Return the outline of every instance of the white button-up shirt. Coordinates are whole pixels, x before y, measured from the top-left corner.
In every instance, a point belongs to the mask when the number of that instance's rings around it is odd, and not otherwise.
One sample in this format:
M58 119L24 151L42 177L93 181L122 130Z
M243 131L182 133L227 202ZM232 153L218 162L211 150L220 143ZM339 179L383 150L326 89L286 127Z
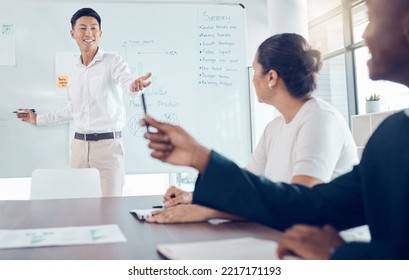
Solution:
M68 101L66 107L46 114L38 114L37 119L37 125L48 125L66 123L73 119L75 131L82 133L101 133L106 132L121 131L125 125L126 119L126 114L123 102L122 94L126 93L132 96L136 94L131 92L130 87L136 77L130 73L126 63L120 56L115 54L105 53L99 48L93 60L88 66L84 66L80 58L74 66L68 82Z

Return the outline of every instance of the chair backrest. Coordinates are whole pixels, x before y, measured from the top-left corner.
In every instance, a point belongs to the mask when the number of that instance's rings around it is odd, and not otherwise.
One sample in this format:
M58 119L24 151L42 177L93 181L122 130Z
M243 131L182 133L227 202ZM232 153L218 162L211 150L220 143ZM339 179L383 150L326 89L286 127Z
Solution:
M30 199L48 199L71 198L101 197L101 188L100 175L98 170L94 168L85 168L75 169L68 168L64 169L37 169L32 172L31 190Z

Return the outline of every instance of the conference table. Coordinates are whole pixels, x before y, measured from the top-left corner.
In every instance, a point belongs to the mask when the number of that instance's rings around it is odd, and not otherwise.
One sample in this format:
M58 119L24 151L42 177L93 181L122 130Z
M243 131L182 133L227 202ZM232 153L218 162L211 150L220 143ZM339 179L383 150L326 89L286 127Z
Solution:
M243 237L254 237L263 239L276 240L280 237L280 232L260 224L249 222L230 222L213 224L208 222L177 224L152 224L141 221L128 210L138 208L142 209L151 207L162 203L162 196L129 196L126 197L92 198L70 199L35 200L20 200L0 201L0 230L11 229L20 229L89 226L108 224L117 224L128 241L119 243L82 245L8 249L0 249L0 259L16 260L21 259L26 260L37 259L78 260L82 259L103 260L151 260L164 259L156 250L157 244L216 240Z

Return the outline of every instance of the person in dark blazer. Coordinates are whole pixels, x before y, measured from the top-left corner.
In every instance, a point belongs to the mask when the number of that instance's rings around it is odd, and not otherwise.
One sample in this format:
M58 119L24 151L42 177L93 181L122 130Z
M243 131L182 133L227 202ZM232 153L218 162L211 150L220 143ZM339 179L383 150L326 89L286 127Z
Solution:
M285 231L278 247L278 254L281 258L288 253L307 259L409 259L409 108L391 116L380 125L368 142L362 156L361 162L350 172L328 183L309 188L302 185L273 182L261 176L257 176L240 168L233 162L200 144L180 127L158 122L146 115L144 121L159 130L155 133L146 134L153 157L168 163L190 166L200 171L193 196L193 202L223 211ZM368 64L371 80L388 80L409 86L409 0L367 0L369 23L363 36L371 54ZM372 238L370 242L345 242L340 236L338 231L368 223Z

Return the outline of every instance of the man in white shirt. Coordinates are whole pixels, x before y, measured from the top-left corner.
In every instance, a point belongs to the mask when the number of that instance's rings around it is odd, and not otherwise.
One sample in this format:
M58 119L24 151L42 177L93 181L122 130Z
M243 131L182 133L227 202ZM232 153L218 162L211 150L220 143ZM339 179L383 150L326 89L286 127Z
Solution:
M77 11L71 18L71 36L76 42L81 53L80 58L74 66L68 82L68 102L65 108L45 114L37 114L25 108L23 113L17 114L18 118L30 123L40 125L50 125L64 123L73 120L76 133L71 148L71 168L84 168L93 167L99 169L101 180L102 196L121 196L124 183L124 152L121 131L125 125L126 115L122 97L123 92L135 96L137 92L150 85L151 73L137 79L130 72L124 60L118 55L104 53L99 47L99 42L102 34L100 16L92 8L84 8Z

